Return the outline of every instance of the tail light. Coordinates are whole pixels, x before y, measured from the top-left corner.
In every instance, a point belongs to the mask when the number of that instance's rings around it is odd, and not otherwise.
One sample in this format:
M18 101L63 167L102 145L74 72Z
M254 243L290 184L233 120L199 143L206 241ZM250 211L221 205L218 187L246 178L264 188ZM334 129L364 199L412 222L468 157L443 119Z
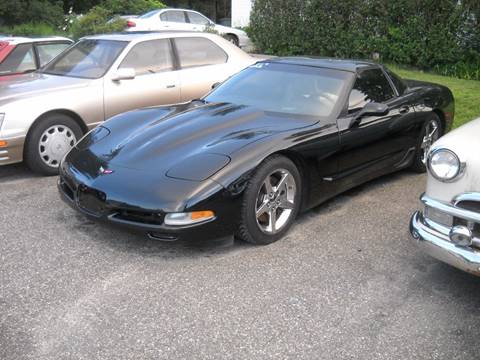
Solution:
M135 27L136 25L136 23L132 21L128 20L130 21L127 21L127 27Z

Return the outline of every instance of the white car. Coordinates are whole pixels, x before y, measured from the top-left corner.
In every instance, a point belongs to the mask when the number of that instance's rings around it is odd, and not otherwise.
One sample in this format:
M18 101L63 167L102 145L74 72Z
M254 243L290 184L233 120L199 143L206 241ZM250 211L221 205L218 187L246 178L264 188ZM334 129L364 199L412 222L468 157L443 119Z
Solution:
M426 192L422 195L423 211L416 212L412 217L410 225L410 232L422 250L440 260L467 272L480 276L480 141L480 118L447 134L434 143L430 149L427 161L428 175Z
M216 24L212 21L200 13L192 10L182 9L165 8L151 11L136 18L131 18L127 20L127 27L126 31L158 31L163 30L186 31L204 31L209 28L214 30L231 42L242 48L249 46L251 43L247 35L244 31L237 29Z

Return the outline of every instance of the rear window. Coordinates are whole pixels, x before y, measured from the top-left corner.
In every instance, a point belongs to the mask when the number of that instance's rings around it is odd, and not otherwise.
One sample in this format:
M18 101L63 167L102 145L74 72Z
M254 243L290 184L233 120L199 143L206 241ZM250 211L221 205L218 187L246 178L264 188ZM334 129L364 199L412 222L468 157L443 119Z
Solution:
M176 38L175 42L180 62L182 68L194 67L212 65L226 63L228 59L227 54L217 45L208 39L200 37L195 37L193 38Z

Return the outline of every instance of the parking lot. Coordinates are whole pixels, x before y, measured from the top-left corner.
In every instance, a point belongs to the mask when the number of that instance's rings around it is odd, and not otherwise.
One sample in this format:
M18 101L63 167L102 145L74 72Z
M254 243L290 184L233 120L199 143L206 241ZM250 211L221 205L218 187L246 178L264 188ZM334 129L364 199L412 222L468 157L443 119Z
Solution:
M190 243L161 243L89 221L62 203L57 195L56 178L35 177L21 165L0 168L0 359L6 359L248 359L312 358L333 359L477 359L480 347L478 335L480 296L480 280L417 252L408 234L409 216L418 205L417 199L425 187L425 176L405 172L385 177L347 193L303 215L286 238L270 246L258 247L236 242L202 244Z

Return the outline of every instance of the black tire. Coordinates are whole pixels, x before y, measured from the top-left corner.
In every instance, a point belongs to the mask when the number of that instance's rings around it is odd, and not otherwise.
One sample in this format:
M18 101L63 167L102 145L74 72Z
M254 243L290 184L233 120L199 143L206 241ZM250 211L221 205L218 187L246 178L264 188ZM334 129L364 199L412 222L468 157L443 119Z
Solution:
M426 135L428 125L433 122L436 123L437 128L436 137L432 143L438 139L443 133L443 128L441 120L437 114L431 113L423 125L417 144L416 150L413 162L410 168L415 172L420 173L424 173L426 170L426 166L422 160L424 149L423 151L422 145L424 138Z
M227 34L223 37L227 40L238 47L239 47L239 40L237 36L231 34Z
M235 235L237 238L255 245L266 245L275 242L284 236L290 228L294 221L298 213L300 207L302 190L300 173L294 163L289 159L280 155L273 155L265 160L256 170L249 182L243 196L243 201L241 210L239 227ZM272 234L268 234L262 231L256 216L258 197L265 180L273 173L280 170L287 170L294 180L296 189L293 203L293 207L288 219L278 232Z
M58 175L58 165L55 167L49 165L42 159L39 148L42 135L45 131L53 126L62 126L68 128L74 135L77 141L83 136L83 132L81 128L77 123L77 122L67 115L58 113L53 113L41 118L34 124L27 137L24 152L24 159L28 167L34 172L42 175L49 176Z

